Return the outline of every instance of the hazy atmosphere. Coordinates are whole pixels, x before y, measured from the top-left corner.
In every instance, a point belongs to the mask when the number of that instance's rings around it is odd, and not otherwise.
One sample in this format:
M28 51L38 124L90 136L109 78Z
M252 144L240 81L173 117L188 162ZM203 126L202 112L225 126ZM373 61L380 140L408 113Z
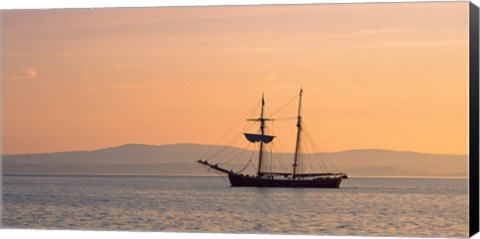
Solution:
M467 151L468 61L468 2L453 3L375 4L240 7L166 8L24 11L3 11L3 154L36 153L98 149L132 143L155 145L182 143L213 144L256 103L264 92L268 108L273 111L297 94L301 86L305 91L305 111L312 119L325 151L331 152L355 149L383 149L429 153L466 155ZM284 137L283 145L293 145L294 137ZM284 134L295 134L293 129Z

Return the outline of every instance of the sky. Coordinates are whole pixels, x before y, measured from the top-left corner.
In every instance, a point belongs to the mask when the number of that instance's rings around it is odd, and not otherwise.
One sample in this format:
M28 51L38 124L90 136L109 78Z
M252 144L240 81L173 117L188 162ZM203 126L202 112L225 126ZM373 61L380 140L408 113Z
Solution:
M372 148L448 154L468 154L468 2L436 3L338 4L271 6L130 8L66 10L3 10L3 65L2 80L3 154L88 150L133 143L160 145L178 143L223 144L218 141L256 105L264 93L268 112L274 112L294 97L302 86L304 91L302 112L305 116L305 124L326 151ZM295 121L275 121L275 134L289 152L294 149ZM296 101L273 117L290 117L296 114Z

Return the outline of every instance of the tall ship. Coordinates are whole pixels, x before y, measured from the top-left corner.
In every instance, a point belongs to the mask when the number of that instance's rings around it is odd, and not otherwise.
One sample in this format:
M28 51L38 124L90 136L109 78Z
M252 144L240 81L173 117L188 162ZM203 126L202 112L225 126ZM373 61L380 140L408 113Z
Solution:
M301 88L298 98L298 113L296 117L296 137L294 154L289 156L293 156L290 167L283 167L289 171L272 171L277 168L267 166L274 160L265 158L272 153L266 151L265 148L276 140L276 136L266 133L267 126L267 122L273 122L274 118L265 118L265 100L262 94L260 115L258 118L248 119L246 121L252 121L259 124L258 132L254 133L243 133L247 141L258 146L258 157L255 175L243 174L243 170L249 165L240 170L227 169L217 163L211 163L206 160L199 159L197 162L217 172L228 176L229 181L232 187L281 187L304 188L339 188L342 180L348 178L347 174L343 172L328 172L323 162L317 165L322 165L322 172L299 170L307 168L301 166L309 163L304 154L300 152L303 140L302 139L304 132L304 126L301 113L303 91ZM315 157L319 155L314 153L309 156Z

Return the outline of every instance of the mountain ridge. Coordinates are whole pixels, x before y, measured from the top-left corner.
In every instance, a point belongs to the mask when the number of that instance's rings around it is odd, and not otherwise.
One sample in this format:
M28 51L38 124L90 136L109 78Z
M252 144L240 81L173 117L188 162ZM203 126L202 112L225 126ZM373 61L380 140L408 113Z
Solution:
M154 145L142 144L125 144L117 146L99 149L32 154L15 154L3 155L3 173L67 173L150 174L206 174L208 170L195 163L199 159L210 152L233 151L232 155L242 154L242 149L231 146L219 145L209 145L189 143L179 143L177 144ZM374 176L382 175L387 176L467 176L468 162L468 155L420 153L416 152L379 149L354 149L335 152L320 153L327 159L334 162L334 166L351 175ZM227 168L238 168L241 164L245 165L247 161L247 156L238 158L238 163L220 164ZM285 157L290 157L292 153L279 153Z
M82 150L60 151L51 152L31 153L22 153L6 154L2 154L3 157L8 156L14 156L35 155L54 154L67 153L88 152L92 152L108 150L123 148L128 147L153 147L176 146L197 146L220 147L229 147L239 149L238 147L225 145L216 145L193 143L177 143L157 145L152 144L130 143L120 145L103 148L87 150ZM429 155L435 155L458 156L468 156L463 154L441 153L417 152L418 151L400 150L387 149L375 148L364 148L362 149L350 149L337 151L323 152L324 153L339 153L350 152L373 151L383 151L387 152L408 153L420 154Z

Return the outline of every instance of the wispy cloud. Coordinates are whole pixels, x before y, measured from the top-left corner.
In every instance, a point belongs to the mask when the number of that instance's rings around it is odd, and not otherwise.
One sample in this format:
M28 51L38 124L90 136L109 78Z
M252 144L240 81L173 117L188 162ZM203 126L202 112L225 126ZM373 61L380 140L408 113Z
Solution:
M334 34L328 34L312 36L313 35L303 36L298 36L294 38L295 41L302 42L314 41L323 40L330 40L351 39L355 39L376 36L374 37L383 36L383 37L388 36L395 37L409 35L419 31L412 29L396 29L392 28L390 29L376 29L364 30L349 32Z
M270 76L262 78L262 81L272 81L276 79L278 77L274 75L270 75Z
M95 75L92 71L88 70L84 70L81 74L82 76L87 77L93 77Z
M130 68L130 66L122 64L117 64L112 66L111 66L107 69L110 71L126 70L129 70Z
M39 74L38 76L38 71L33 68L27 68L25 71L27 77L30 78L34 78L32 79L38 78Z
M39 75L38 70L32 67L28 67L30 68L27 68L14 74L10 77L9 78L13 80L26 79L35 79L39 78Z

